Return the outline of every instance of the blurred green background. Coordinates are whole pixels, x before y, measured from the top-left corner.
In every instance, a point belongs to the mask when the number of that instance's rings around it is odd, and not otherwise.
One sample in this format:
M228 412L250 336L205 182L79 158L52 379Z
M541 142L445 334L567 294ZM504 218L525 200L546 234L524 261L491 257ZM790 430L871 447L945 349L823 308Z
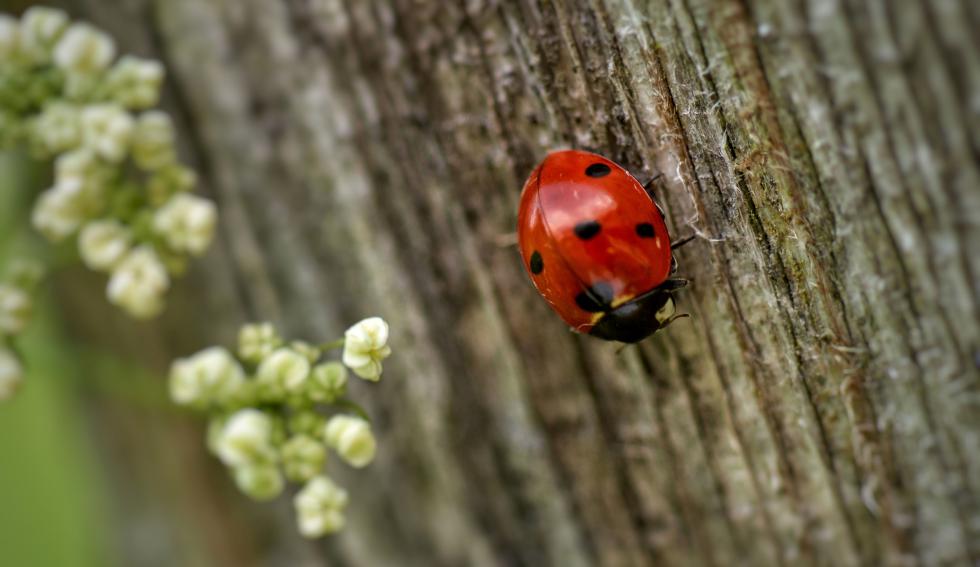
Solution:
M29 363L22 389L13 399L0 404L0 544L6 566L97 566L113 565L108 552L110 524L106 502L106 484L81 404L78 356L87 356L67 340L48 288L42 285L36 298L36 310L31 325L16 344ZM5 266L15 251L21 257L26 249L36 253L42 249L27 230L29 204L36 191L26 190L44 182L24 154L0 153L0 266Z

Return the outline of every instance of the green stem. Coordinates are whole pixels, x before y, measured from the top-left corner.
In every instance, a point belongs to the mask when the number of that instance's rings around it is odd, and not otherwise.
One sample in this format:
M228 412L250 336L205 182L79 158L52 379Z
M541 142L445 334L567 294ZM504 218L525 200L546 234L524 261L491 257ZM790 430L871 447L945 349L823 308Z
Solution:
M371 420L369 416L362 406L346 398L341 398L335 401L331 404L342 409L350 410L366 421L370 422Z
M341 338L334 341L320 344L318 348L324 351L335 349L335 348L339 348L343 346L345 342L345 338Z

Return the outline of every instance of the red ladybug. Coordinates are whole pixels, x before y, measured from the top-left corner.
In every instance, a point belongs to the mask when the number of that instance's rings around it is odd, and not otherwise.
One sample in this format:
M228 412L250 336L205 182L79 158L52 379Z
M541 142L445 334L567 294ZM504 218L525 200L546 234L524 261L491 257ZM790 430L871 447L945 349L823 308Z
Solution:
M576 331L604 339L631 343L639 341L684 315L675 315L672 291L687 284L687 280L670 278L674 265L669 234L660 208L639 182L621 166L601 156L584 151L568 150L551 153L532 172L523 188L518 215L518 241L524 264L536 288L563 320Z

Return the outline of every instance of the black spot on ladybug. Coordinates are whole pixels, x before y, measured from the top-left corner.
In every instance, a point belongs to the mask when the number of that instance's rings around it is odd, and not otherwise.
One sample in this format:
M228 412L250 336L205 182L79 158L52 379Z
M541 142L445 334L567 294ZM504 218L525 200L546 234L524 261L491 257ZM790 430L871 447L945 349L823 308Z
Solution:
M600 178L608 175L611 171L610 167L606 164L597 162L590 165L586 168L585 173L587 176L595 178Z
M635 230L638 236L642 238L651 238L655 237L655 230L652 224L644 222L636 225Z
M577 305L582 309L589 312L598 312L608 310L613 300L613 288L608 282L597 282L586 290L578 294L575 299Z
M601 225L595 220L581 222L575 225L574 230L575 233L580 239L585 240L591 239L599 233L601 229Z
M535 275L539 274L543 271L544 267L543 261L541 256L538 251L534 251L531 256L529 264L530 271Z

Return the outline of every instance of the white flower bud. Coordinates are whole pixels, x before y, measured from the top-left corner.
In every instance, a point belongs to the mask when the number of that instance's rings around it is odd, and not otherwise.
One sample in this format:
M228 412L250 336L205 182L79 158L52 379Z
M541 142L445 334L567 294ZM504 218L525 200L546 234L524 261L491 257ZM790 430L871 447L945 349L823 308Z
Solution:
M328 446L332 448L349 464L357 468L362 468L372 461L376 453L376 441L368 423L362 418L346 415L336 415L329 420L324 431L324 438Z
M238 342L238 353L242 360L253 364L257 364L267 357L283 343L275 328L271 323L265 323L255 323L243 325L239 331Z
M154 230L164 238L170 247L179 252L185 252L198 256L204 253L212 240L217 216L216 207L212 201L186 193L180 193L174 196L155 213L153 220Z
M310 379L306 386L306 392L309 399L315 402L331 403L345 394L347 379L347 371L343 364L332 361L316 365L311 372Z
M312 364L318 360L322 354L321 350L316 346L304 341L296 340L290 342L289 347L296 352L304 356Z
M0 284L0 337L18 334L25 328L30 318L32 310L32 303L30 297L25 290L11 285Z
M20 30L22 47L36 61L47 61L56 42L68 25L68 15L61 10L40 6L33 6L24 12L21 18Z
M307 435L297 435L290 438L281 448L281 456L283 468L286 476L291 482L306 482L321 472L326 460L326 449L323 443Z
M389 331L388 325L381 317L372 317L361 321L349 328L345 333L345 340L342 360L354 373L365 379L373 381L379 380L382 372L382 360L390 355L391 350L387 343Z
M256 374L258 383L274 396L278 396L288 392L297 392L301 390L310 373L310 364L306 357L288 348L280 348L273 352L260 363Z
M118 105L112 104L97 104L84 107L81 112L81 127L83 144L105 160L115 163L123 160L129 147L134 127L134 119L125 109Z
M169 286L169 277L164 266L153 249L148 246L141 246L129 252L113 271L107 286L107 296L110 302L120 307L136 318L145 319L155 317L163 308L163 296Z
M87 223L80 232L78 241L80 255L84 264L92 270L101 271L107 271L113 269L130 250L131 235L129 230L126 226L115 220L100 220Z
M55 186L41 194L34 207L32 214L32 225L47 238L53 241L59 241L73 234L86 218L89 207L88 200L82 180L76 178L58 179Z
M169 115L161 111L149 111L140 115L136 123L132 141L132 156L137 165L147 171L155 170L174 162L176 158L175 149L175 131Z
M234 467L232 471L235 482L238 487L243 493L256 500L262 501L274 499L283 491L285 484L282 474L276 466L269 464L259 464Z
M19 51L20 43L20 32L18 20L6 14L0 14L0 62L8 63L16 57Z
M112 38L103 32L86 23L74 23L68 28L54 47L53 58L56 65L71 73L84 74L91 74L101 71L107 67L115 54L115 46Z
M0 346L0 401L6 400L12 397L19 388L23 380L23 369L19 360L12 350L7 348Z
M273 426L271 418L260 410L248 408L238 411L229 418L222 429L216 444L216 454L227 466L236 467L259 464L269 464L275 461L276 453L272 444Z
M81 139L78 109L73 105L60 102L45 105L44 109L31 124L30 129L31 134L39 149L49 154L55 154L75 147L79 144Z
M240 397L246 384L244 371L238 362L226 349L219 347L211 347L186 358L175 361L170 367L169 382L171 399L179 405L202 407L212 403L226 403Z
M135 109L142 109L152 107L158 103L160 89L164 75L164 68L158 61L126 55L122 57L110 70L106 79L106 85L113 100L128 108Z
M87 148L81 148L62 154L55 160L55 180L78 179L87 185L102 185L107 183L110 173L110 168L96 156L94 152Z
M300 532L304 537L315 538L339 531L344 525L344 518L343 513L348 501L347 492L338 486L325 476L317 476L311 480L294 496L294 504L297 514L297 520Z

